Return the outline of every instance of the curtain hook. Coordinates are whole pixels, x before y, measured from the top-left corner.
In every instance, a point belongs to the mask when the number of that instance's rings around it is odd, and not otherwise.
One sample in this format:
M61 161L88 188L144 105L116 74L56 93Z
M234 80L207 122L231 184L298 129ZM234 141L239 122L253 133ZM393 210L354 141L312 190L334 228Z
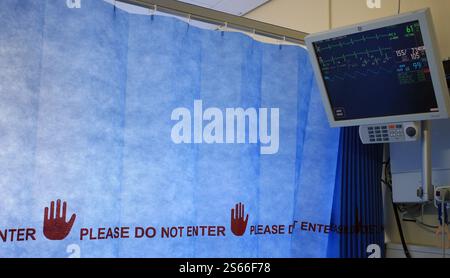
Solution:
M187 19L187 32L190 28L191 22L191 16L192 18L191 14L188 14Z
M281 46L286 44L286 36L283 36L283 43L280 43L280 50L281 48L283 47Z
M278 38L279 49L281 50L283 46L283 43L281 43L286 41L286 37L284 36L283 36L283 40L279 39Z
M225 22L224 25L219 27L219 30L221 30L221 36L224 36L225 31L229 30L228 29L228 22Z
M155 14L157 10L157 6L155 5L153 5L153 9L149 8L149 15L154 15Z
M223 32L227 30L228 25L227 21L226 23L225 21L223 25L219 25L218 30L222 31Z
M157 6L155 5L153 5L153 9L149 8L149 14L151 17L152 22L154 18L154 14L155 15L157 10Z

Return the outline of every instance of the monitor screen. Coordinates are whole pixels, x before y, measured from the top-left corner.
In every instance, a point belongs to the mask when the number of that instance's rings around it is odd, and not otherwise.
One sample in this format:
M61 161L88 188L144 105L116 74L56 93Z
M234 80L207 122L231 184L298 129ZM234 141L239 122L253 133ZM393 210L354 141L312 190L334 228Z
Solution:
M318 62L335 121L342 121L367 118L372 118L435 112L439 112L423 37L419 20L408 22L376 29L313 42L313 46Z

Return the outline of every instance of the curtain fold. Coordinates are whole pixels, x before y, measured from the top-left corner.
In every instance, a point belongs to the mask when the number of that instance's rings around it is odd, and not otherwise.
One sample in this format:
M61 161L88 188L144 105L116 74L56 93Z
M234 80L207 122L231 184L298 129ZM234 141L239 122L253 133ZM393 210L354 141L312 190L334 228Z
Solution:
M380 257L384 255L384 230L383 207L381 181L383 165L383 145L363 145L360 140L358 127L341 128L337 173L331 222L336 232L330 234L328 249L328 256L336 258L367 258L375 252L372 246L377 245Z
M339 130L329 128L306 50L300 47L264 44L242 34L198 29L174 18L128 14L100 0L81 0L79 7L66 0L5 0L0 2L0 184L0 257L327 257L328 235L322 231L301 230L301 222L327 225L331 216L338 160ZM66 203L67 221L61 223L45 218L45 208L56 209L58 199ZM27 228L30 236L25 239L12 231ZM72 214L77 214L72 227L69 221ZM178 123L183 129L173 132Z

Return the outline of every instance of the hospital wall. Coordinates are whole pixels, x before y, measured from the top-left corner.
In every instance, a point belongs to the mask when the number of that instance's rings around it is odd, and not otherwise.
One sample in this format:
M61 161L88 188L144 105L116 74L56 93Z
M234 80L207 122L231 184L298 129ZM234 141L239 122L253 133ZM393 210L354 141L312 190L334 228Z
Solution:
M271 0L266 4L258 8L246 15L248 17L257 20L310 33L323 31L329 29L330 26L334 28L397 14L398 8L398 0L381 0L381 8L368 9L366 0ZM431 8L438 38L441 54L443 58L450 57L450 1L444 0L401 0L401 12L412 11L427 7ZM331 9L331 20L330 17L330 7Z
M334 28L397 14L398 10L398 0L381 0L381 8L369 9L365 0L273 0L246 15L250 18L310 33L318 32L326 30L331 27ZM450 57L450 1L444 0L401 0L401 12L412 11L427 7L431 8L437 34L440 51L443 59ZM439 241L434 234L419 227L414 223L404 222L402 223L407 243L415 245L435 246L439 246ZM393 214L390 196L386 191L385 198L385 217L386 241L394 243L399 243L400 239ZM426 211L425 222L434 223L435 219L434 211L430 210Z

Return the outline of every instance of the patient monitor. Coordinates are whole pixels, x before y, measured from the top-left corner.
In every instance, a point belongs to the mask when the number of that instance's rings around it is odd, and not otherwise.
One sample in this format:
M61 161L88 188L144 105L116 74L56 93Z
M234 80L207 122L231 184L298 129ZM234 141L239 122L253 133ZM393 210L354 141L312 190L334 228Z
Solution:
M448 119L450 115L450 98L443 66L437 45L430 9L424 9L417 11L398 15L357 25L335 29L311 35L305 39L327 116L332 127L359 126L360 138L364 144L379 144L407 142L421 140L422 146L422 184L417 190L417 197L424 202L432 199L433 191L431 183L431 155L430 120Z
M450 99L443 67L437 45L431 15L429 9L400 15L353 26L333 30L308 36L306 42L330 124L335 127L371 125L420 121L449 118L450 112Z

